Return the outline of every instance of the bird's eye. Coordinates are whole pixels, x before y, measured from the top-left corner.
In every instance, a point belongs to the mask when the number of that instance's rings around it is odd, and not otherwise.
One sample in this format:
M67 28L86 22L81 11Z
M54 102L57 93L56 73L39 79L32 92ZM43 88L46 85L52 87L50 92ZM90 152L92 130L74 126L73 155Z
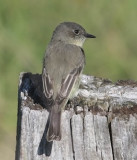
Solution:
M77 35L79 35L80 31L79 33L79 30L74 30L74 33Z

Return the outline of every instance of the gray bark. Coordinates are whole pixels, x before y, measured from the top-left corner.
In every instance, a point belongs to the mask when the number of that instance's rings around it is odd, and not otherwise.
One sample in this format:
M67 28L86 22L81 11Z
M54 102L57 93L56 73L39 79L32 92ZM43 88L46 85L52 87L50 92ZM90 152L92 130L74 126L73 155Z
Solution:
M46 105L45 97L43 96L42 89L41 75L28 73L21 73L20 77L18 97L18 112L17 135L16 156L16 160L137 160L137 83L133 81L119 81L115 84L108 80L103 79L90 76L82 75L80 88L73 99L68 103L62 114L61 127L62 125L62 137L61 141L46 142L46 134L48 126L48 121L49 109Z

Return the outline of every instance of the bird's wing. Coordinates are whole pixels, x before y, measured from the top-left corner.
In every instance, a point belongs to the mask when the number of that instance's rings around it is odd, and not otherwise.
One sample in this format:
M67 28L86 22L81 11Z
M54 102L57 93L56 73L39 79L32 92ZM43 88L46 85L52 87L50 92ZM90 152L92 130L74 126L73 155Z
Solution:
M43 89L44 94L46 98L47 105L51 105L53 102L53 93L54 95L53 90L52 79L51 81L50 77L47 72L45 68L44 66L42 74Z
M81 63L78 67L74 68L66 77L62 82L61 87L59 93L56 98L55 102L56 104L61 105L61 103L65 100L67 101L72 90L72 89L74 86L76 82L79 77L81 72L82 72L84 65L83 67L83 63Z

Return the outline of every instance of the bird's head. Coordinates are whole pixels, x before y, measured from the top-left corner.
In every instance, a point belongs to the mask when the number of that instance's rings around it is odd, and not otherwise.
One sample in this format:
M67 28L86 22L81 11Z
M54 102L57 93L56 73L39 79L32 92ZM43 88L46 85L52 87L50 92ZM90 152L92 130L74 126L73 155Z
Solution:
M83 27L76 23L72 22L64 22L60 24L56 27L56 28L54 32L53 31L52 41L60 41L64 42L68 44L71 44L76 45L82 47L84 42L86 38L97 38L94 35L90 34L87 33Z

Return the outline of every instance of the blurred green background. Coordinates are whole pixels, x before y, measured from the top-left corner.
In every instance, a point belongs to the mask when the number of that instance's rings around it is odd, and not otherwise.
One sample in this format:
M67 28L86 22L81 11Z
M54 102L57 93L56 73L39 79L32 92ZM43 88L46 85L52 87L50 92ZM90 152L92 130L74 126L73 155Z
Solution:
M87 40L84 46L85 53L86 53L87 62L84 73L105 78L108 78L114 81L121 79L130 79L137 80L137 26L137 0L118 0L112 1L104 0L100 1L94 0L57 0L19 0L21 1L16 0L8 1L10 0L5 0L0 2L0 159L7 160L14 159L15 146L16 140L17 101L18 79L20 72L25 71L23 72L41 73L42 67L42 61L45 50L54 29L60 22L67 21L73 21L82 25L88 32L97 36L96 39Z

